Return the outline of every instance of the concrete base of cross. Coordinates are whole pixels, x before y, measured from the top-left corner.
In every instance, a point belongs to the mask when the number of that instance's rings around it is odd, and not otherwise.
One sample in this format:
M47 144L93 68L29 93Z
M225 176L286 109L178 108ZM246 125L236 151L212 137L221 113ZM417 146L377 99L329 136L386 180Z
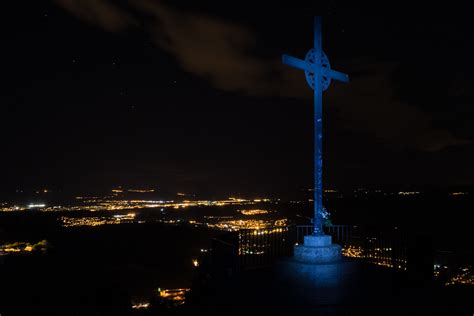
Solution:
M311 235L304 237L304 244L295 246L294 251L294 260L298 262L313 264L322 264L333 263L337 262L341 260L342 256L341 246L336 244L332 244L332 240L331 236L326 235L322 235L318 236Z

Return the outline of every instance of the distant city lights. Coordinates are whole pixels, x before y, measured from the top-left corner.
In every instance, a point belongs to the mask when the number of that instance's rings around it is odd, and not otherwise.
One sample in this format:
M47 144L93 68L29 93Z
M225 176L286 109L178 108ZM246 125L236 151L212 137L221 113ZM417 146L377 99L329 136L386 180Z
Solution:
M241 210L237 211L244 215L249 216L259 215L263 214L267 214L270 212L266 210L256 209L254 210Z
M418 195L421 193L416 191L412 191L410 192L398 192L398 195L407 196L414 195Z
M40 251L46 251L49 246L48 241L46 240L42 240L37 243L33 244L26 242L17 242L9 243L2 245L0 245L0 254L3 253L14 253L19 254L30 253Z
M190 289L188 288L168 289L163 289L159 288L158 290L159 296L163 300L172 302L175 306L181 305L185 303L186 293L190 291Z
M470 193L466 192L453 192L449 194L452 196L462 196L467 195Z
M42 208L46 207L46 204L41 203L37 204L33 203L31 203L27 205L28 210L29 209L38 208Z
M137 193L152 193L156 191L153 189L129 189L128 192Z
M93 217L90 216L86 217L69 217L63 216L58 219L62 224L63 227L72 227L89 226L96 227L94 226L111 225L129 223L134 223L134 218L135 220L136 214L134 213L123 214L125 215L120 214L111 216Z
M136 304L132 304L132 309L148 309L150 305L150 303L134 303Z

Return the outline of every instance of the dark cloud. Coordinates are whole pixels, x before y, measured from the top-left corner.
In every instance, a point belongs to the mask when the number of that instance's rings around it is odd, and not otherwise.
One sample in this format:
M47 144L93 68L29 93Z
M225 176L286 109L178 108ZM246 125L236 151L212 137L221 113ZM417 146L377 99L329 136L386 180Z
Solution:
M391 76L392 72L397 68L397 64L383 63L376 63L371 65L366 62L355 61L350 63L355 73L364 72L362 76L354 77L349 86L334 86L328 93L329 103L334 104L337 108L344 122L346 129L351 130L364 131L385 143L402 149L406 148L432 152L441 150L448 147L472 143L468 140L460 139L446 129L435 127L429 114L422 111L414 105L398 101L395 91L397 87ZM364 69L356 69L360 66Z
M300 71L291 69L282 65L279 58L272 57L262 58L255 52L259 34L246 26L199 13L183 11L154 0L130 0L121 7L106 0L55 0L61 5L81 18L110 30L120 30L128 26L135 26L137 20L145 21L145 27L159 46L173 56L185 71L206 79L217 89L253 96L292 97L309 99L311 94L304 81L304 77ZM391 74L398 65L365 60L346 62L351 73L358 74L354 76L349 86L334 84L327 94L331 104L337 107L347 130L364 131L392 147L401 149L406 148L435 152L448 147L470 143L469 140L458 138L446 129L434 126L430 115L413 104L397 99L397 85ZM455 91L459 90L462 85L455 85Z
M151 1L139 1L140 6L148 12L154 14L153 27L153 32L160 46L176 57L184 70L206 78L217 88L227 91L238 92L251 95L274 96L299 96L302 88L294 84L294 73L285 68L281 63L279 58L271 59L259 59L254 52L257 40L256 33L243 25L232 23L207 16L192 13L180 12Z
M135 21L131 15L125 10L116 5L104 0L54 0L59 4L70 12L89 22L97 25L111 31L116 31L121 30L135 23Z
M108 30L120 30L127 26L134 26L138 16L146 21L146 29L160 47L168 52L177 59L183 70L207 79L214 87L227 91L260 96L301 96L303 88L295 80L296 73L281 65L280 58L268 59L257 58L254 52L257 40L256 33L243 25L229 22L201 14L180 11L164 5L160 2L151 0L129 0L126 8L134 8L128 11L105 0L55 0L73 14L87 21L103 27Z

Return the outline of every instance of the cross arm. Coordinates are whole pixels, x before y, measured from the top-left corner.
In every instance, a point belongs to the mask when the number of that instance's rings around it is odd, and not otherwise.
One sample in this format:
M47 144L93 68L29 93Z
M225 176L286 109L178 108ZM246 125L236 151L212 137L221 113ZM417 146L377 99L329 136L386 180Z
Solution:
M323 68L323 76L346 83L349 83L350 80L348 75L334 70L333 69Z
M301 70L309 70L309 68L306 62L306 61L287 55L283 54L285 55L282 55L282 62L287 65Z
M303 60L284 54L282 57L282 62L287 65L301 70L308 71L314 71L314 65L310 64ZM323 67L322 70L323 76L339 81L346 83L348 83L350 80L348 75L332 69Z

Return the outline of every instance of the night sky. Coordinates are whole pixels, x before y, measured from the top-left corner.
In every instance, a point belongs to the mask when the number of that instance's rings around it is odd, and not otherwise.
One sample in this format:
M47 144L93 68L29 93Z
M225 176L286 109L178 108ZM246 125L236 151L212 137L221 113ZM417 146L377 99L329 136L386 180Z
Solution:
M313 15L324 15L323 44L334 68L352 76L350 85L334 82L324 96L325 134L325 186L332 188L474 185L474 48L471 19L453 16L442 18L439 14L385 15L364 16L366 8L326 1L312 7L271 6L222 1L212 5L188 4L184 1L127 0L121 1L77 0L14 2L2 5L2 18L8 25L2 41L1 145L1 190L49 188L67 190L85 190L110 189L119 185L136 188L151 187L165 190L202 194L279 194L310 188L312 184L312 137L313 117L312 94L301 72L282 65L280 54L286 53L302 58L312 45Z

